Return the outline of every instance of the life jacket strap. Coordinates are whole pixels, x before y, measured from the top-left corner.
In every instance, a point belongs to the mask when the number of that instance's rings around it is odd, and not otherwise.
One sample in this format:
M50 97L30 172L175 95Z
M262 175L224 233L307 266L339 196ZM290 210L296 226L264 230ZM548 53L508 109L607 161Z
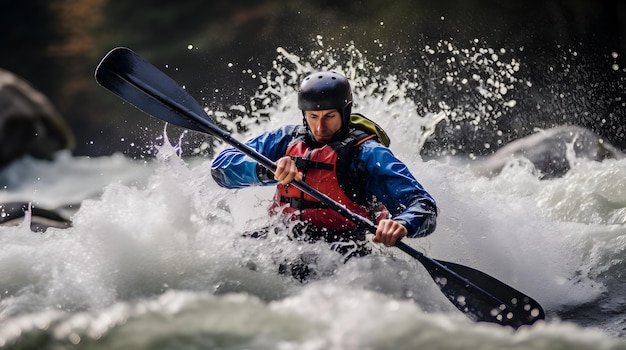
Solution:
M299 198L280 196L280 204L289 204L290 207L301 210L306 209L313 209L328 208L328 206L320 202L316 201L310 201Z
M356 147L364 143L365 141L376 138L378 136L374 134L372 134L356 142L353 146Z
M334 165L326 163L314 161L300 157L294 157L295 166L301 169L316 169L327 170L331 171L334 169Z

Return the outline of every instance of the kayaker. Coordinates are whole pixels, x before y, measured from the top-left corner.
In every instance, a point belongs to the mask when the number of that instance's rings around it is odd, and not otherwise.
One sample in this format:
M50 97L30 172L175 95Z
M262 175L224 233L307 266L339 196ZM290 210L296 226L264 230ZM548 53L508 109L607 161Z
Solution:
M362 115L350 113L353 101L350 84L346 77L336 71L323 71L310 74L302 80L298 95L298 108L302 110L303 120L302 125L287 125L252 138L246 144L276 163L277 171L273 174L236 148L224 149L214 160L212 166L212 176L219 185L228 188L240 188L255 185L278 185L271 210L299 223L294 227L294 237L308 241L322 240L335 244L336 249L348 257L365 255L370 252L366 245L366 233L352 222L290 184L294 180L303 181L346 207L353 212L370 219L378 225L372 241L390 246L403 237L423 237L433 232L436 226L437 208L433 198L414 177L404 163L395 157L389 148L389 140L383 129Z

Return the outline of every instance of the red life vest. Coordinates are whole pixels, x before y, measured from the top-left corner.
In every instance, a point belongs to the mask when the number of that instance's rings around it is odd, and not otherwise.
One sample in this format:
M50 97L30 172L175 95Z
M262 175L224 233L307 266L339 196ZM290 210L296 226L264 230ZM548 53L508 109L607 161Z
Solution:
M364 203L359 203L346 194L338 179L340 171L346 172L354 152L349 151L374 136L358 131L352 133L342 141L332 142L319 148L312 148L307 145L304 137L296 137L287 148L286 154L294 159L298 168L303 174L303 181L346 207L351 212L370 219L376 222L387 217L388 213L383 205L379 203L371 207ZM332 209L327 207L315 199L294 186L278 184L276 193L271 211L275 213L282 209L282 213L290 215L292 219L304 221L318 227L334 231L355 229L357 225ZM344 175L347 181L356 181L349 175ZM352 197L360 197L353 194Z

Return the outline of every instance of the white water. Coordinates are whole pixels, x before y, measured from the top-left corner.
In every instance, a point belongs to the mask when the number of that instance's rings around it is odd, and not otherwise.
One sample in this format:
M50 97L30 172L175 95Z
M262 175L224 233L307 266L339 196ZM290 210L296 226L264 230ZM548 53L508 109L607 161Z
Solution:
M377 248L373 256L344 263L323 244L300 245L276 234L263 241L240 237L242 231L269 223L265 210L273 188L253 188L236 191L221 189L210 178L210 158L178 158L177 148L166 142L153 162L135 161L118 156L91 159L62 156L52 163L23 159L0 173L5 188L0 194L0 202L27 200L45 208L80 202L80 209L72 211L73 228L49 230L42 234L30 232L27 222L15 227L0 227L0 344L25 348L71 348L76 344L85 348L346 349L454 349L466 348L497 349L626 349L625 333L626 325L623 279L626 235L626 161L578 162L564 178L539 181L524 164L507 167L503 173L492 179L475 177L467 166L456 160L423 161L418 153L424 137L447 113L419 113L402 92L413 86L396 83L393 77L357 82L355 109L379 121L392 137L392 149L436 199L441 211L436 233L426 238L406 242L433 258L469 265L492 275L532 296L547 310L547 320L515 332L499 326L473 323L450 305L418 262L393 248ZM288 122L300 123L292 85L288 80L273 87L280 101L270 105L248 107L255 113L270 112L271 119L258 126L241 119L252 129L240 139ZM304 284L276 273L278 263L305 251L317 252L320 279ZM307 67L285 68L294 58L283 52L275 70L295 79L296 72ZM373 69L357 56L355 65L342 68L349 75L360 76L359 69ZM382 92L371 92L382 85ZM220 112L208 111L219 118Z

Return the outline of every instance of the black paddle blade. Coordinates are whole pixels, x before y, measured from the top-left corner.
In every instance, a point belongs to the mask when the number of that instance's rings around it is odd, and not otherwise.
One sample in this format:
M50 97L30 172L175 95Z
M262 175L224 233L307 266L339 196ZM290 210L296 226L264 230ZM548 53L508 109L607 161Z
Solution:
M148 114L181 127L198 131L205 132L198 124L185 117L181 111L198 115L207 115L197 101L172 79L160 70L145 60L128 48L118 47L110 51L102 60L96 69L95 76L97 82L106 89Z
M457 308L473 320L500 324L504 326L510 326L516 329L525 325L531 325L535 322L546 318L543 309L537 302L525 294L482 272L466 266L454 263L426 258L429 262L421 261L443 293Z

